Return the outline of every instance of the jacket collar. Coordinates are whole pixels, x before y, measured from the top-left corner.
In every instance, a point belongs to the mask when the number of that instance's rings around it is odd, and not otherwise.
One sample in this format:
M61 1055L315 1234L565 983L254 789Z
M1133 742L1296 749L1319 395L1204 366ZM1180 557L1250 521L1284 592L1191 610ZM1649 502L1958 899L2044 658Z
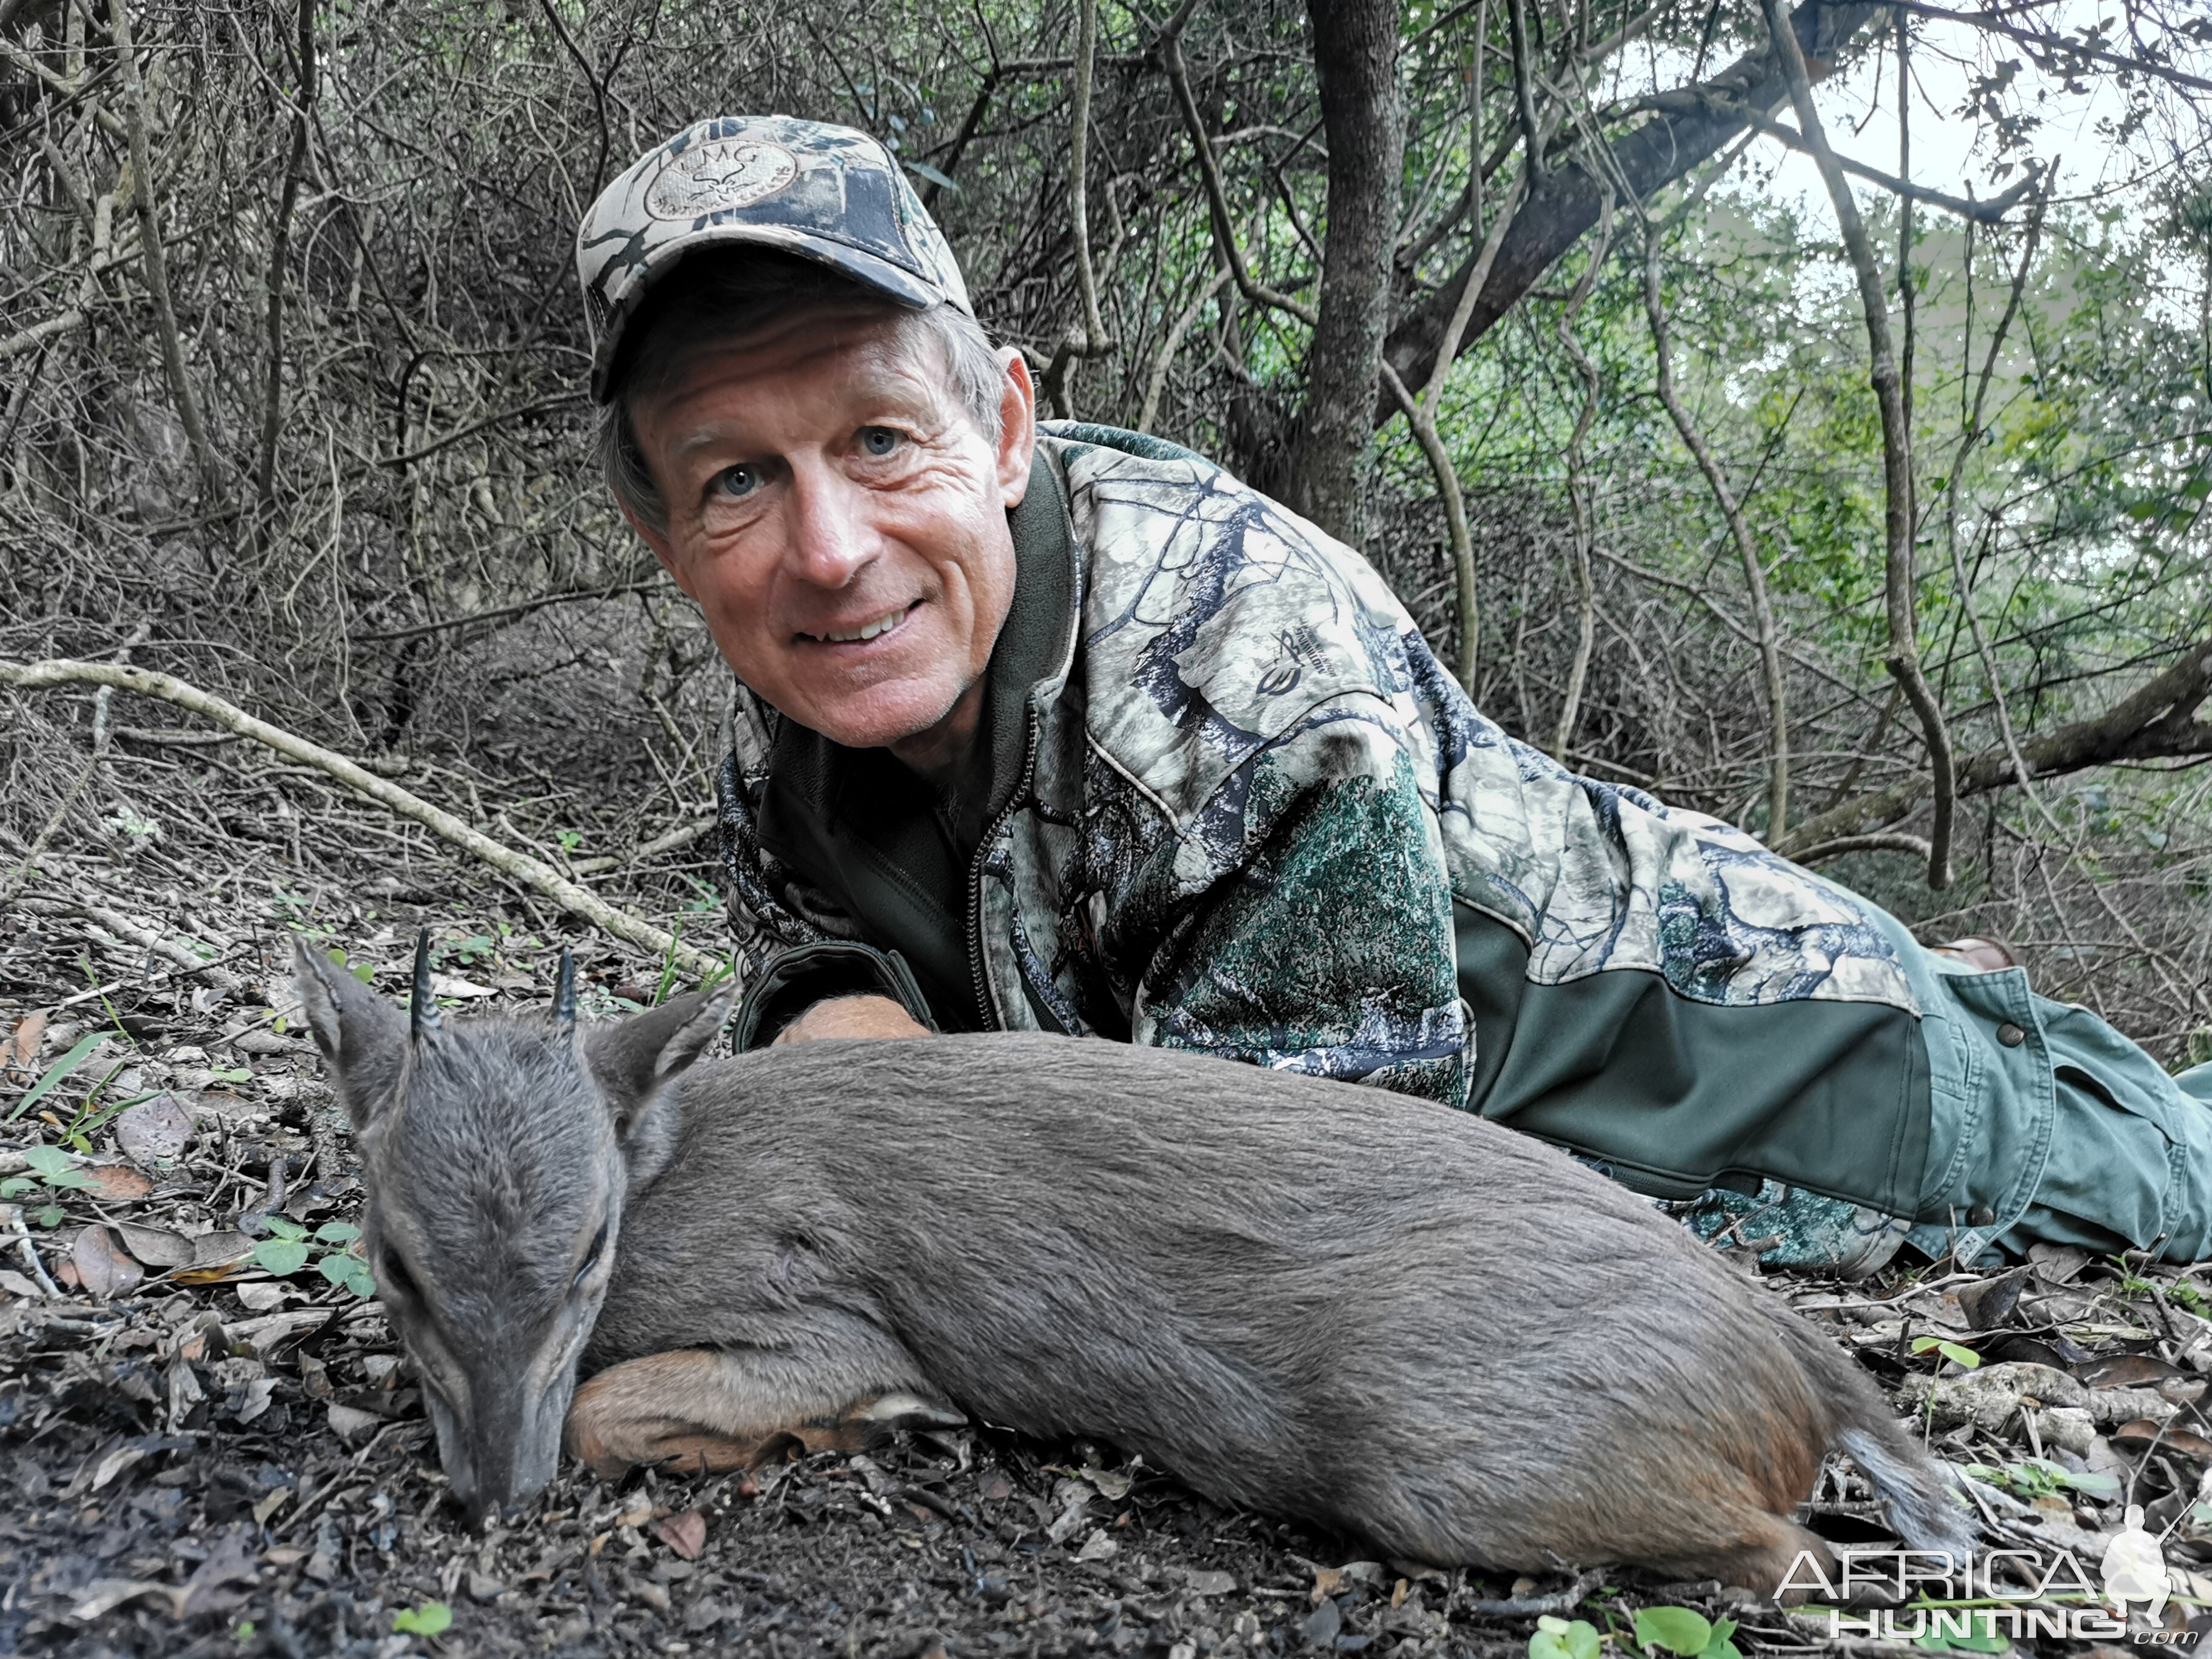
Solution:
M1015 592L987 668L983 740L989 763L982 814L964 814L957 846L945 833L930 787L882 749L847 749L785 717L779 720L758 818L762 847L825 892L857 922L869 942L907 955L940 1018L954 1028L976 1023L961 1015L975 1000L964 939L969 874L984 830L1015 803L1028 760L1030 710L1035 696L1051 696L1072 665L1079 622L1080 574L1066 490L1040 444L1024 499L1007 514L1017 559Z

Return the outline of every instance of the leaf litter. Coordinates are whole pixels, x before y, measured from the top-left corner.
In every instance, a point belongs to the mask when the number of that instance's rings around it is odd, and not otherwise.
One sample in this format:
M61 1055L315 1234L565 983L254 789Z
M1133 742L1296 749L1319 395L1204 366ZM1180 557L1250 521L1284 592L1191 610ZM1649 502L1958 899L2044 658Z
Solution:
M88 860L72 876L80 894L225 963L228 991L126 950L106 969L122 1029L85 1016L82 924L54 905L0 945L0 1177L20 1185L0 1206L0 1439L15 1496L0 1515L0 1652L137 1655L837 1653L855 1659L1091 1653L1191 1659L1375 1651L1411 1659L1464 1651L1589 1659L1600 1635L1653 1652L1806 1650L1817 1628L1707 1584L1669 1586L1615 1572L1575 1607L1535 1619L1486 1617L1474 1603L1548 1594L1570 1577L1518 1581L1367 1559L1358 1545L1217 1506L1106 1445L1037 1445L986 1428L900 1435L863 1455L817 1455L705 1480L647 1471L613 1488L570 1466L508 1526L465 1533L449 1512L420 1388L376 1303L358 1244L359 1183L349 1136L300 1032L286 975L297 903L228 903L221 927L206 913L148 916L144 896ZM2212 1449L2202 1396L2212 1361L2212 1305L2190 1273L2043 1247L2011 1269L1889 1271L1868 1282L1778 1281L1924 1424L1936 1452L1967 1468L1990 1535L2026 1576L2063 1547L2094 1568L2128 1496L2145 1504L2191 1598L2212 1597L2212 1510L2196 1503ZM468 921L471 946L441 992L477 1006L532 1006L550 981L551 945L491 947L542 923L495 911ZM402 988L413 923L357 913L316 919L364 976ZM1846 1465L1831 1464L1804 1513L1808 1524L1846 1545L1881 1536L1867 1492ZM651 998L658 965L591 940L578 953L595 1010Z

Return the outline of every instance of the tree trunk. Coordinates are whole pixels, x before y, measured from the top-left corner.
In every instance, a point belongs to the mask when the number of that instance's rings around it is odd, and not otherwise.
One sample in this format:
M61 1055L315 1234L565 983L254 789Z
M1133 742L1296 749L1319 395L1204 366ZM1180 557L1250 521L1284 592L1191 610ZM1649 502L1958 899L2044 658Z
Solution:
M1328 148L1327 219L1318 318L1310 349L1304 407L1288 466L1286 501L1293 508L1355 549L1362 545L1375 398L1389 317L1392 258L1398 228L1407 114L1398 81L1401 9L1397 0L1308 0L1320 100Z

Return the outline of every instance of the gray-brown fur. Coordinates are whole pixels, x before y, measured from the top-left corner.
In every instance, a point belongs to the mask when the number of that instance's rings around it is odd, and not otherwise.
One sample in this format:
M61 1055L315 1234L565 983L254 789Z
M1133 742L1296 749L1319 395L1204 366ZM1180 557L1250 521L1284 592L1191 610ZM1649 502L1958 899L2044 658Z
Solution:
M813 1042L696 1066L682 1079L672 1149L630 1162L610 1285L590 1335L576 1416L592 1445L649 1407L659 1446L849 1415L875 1395L920 1393L1026 1432L1091 1434L1139 1453L1215 1497L1332 1526L1407 1558L1540 1570L1560 1561L1623 1561L1771 1590L1796 1550L1820 1547L1787 1517L1809 1490L1822 1450L1847 1436L1887 1489L1916 1545L1963 1548L1972 1535L1936 1471L1851 1363L1815 1331L1626 1191L1528 1138L1419 1100L1158 1050L1032 1036L975 1036L903 1042ZM545 1134L447 1097L444 1075L418 1064L405 1082L406 1116L467 1113L484 1171ZM578 1088L534 1091L541 1115L593 1143ZM371 1151L371 1182L387 1213L404 1184L390 1139ZM586 1218L542 1229L564 1264Z

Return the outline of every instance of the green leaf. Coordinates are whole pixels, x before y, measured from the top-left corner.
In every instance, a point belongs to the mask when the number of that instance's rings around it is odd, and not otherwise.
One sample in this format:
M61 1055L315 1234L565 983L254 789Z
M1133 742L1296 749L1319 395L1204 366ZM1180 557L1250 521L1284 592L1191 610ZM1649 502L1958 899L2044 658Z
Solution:
M286 1276L297 1272L307 1263L310 1248L302 1241L272 1238L258 1241L253 1250L252 1259L257 1266L277 1276Z
M403 1609L394 1614L392 1626L395 1633L430 1636L441 1635L450 1627L453 1620L450 1607L440 1601L429 1601L413 1609Z
M1724 1619L1714 1623L1712 1636L1697 1659L1743 1659L1741 1651L1730 1638L1738 1626L1736 1621Z
M88 1033L33 1084L6 1120L11 1122L21 1116L71 1073L97 1048L110 1039L111 1032L102 1030Z
M1601 1639L1595 1628L1587 1620L1569 1621L1552 1615L1540 1617L1537 1632L1531 1637L1528 1648L1529 1659L1598 1659Z
M303 1225L283 1215L270 1215L264 1218L270 1232L276 1239L289 1242L301 1240L307 1237L307 1230Z
M33 1213L32 1220L42 1229L50 1231L60 1225L65 1217L64 1212L58 1206L51 1205Z
M357 1297L365 1299L373 1298L377 1291L374 1277L365 1261L349 1254L328 1255L320 1265L325 1275Z
M1969 1370L1976 1368L1981 1364L1980 1356L1971 1349L1944 1339L1930 1335L1924 1335L1913 1340L1911 1350L1916 1354L1923 1354L1934 1349L1942 1358Z
M374 975L374 967L373 963L363 963L350 965L350 971L365 985L373 985Z
M1634 1629L1637 1644L1648 1652L1656 1648L1694 1659L1702 1655L1713 1638L1714 1626L1702 1614L1684 1607L1663 1606L1639 1609L1636 1614Z
M39 1145L26 1148L23 1153L26 1162L33 1171L51 1183L58 1177L74 1171L74 1164L70 1155L58 1146Z
M0 1200L12 1200L31 1191L38 1183L27 1176L15 1176L0 1181Z
M335 1245L349 1244L361 1237L360 1228L349 1224L333 1221L323 1224L315 1231L314 1237L319 1241Z

